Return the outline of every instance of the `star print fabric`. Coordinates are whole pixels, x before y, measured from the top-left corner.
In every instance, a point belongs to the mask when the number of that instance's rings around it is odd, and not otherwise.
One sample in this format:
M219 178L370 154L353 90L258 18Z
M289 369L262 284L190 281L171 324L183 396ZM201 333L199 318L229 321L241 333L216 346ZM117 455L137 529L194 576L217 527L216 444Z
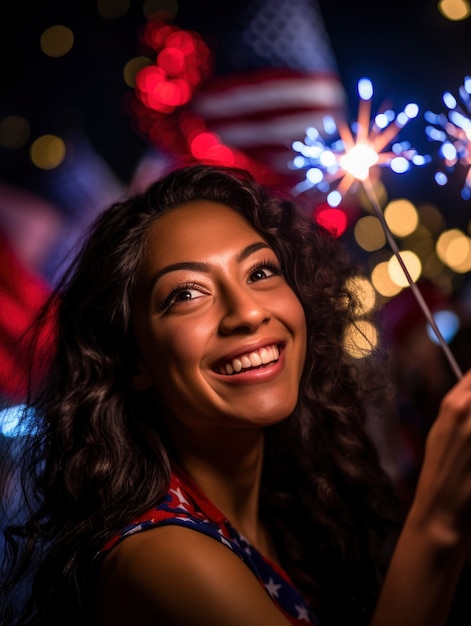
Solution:
M132 521L107 543L97 557L100 560L116 545L130 535L163 525L171 524L183 526L205 534L215 539L237 554L253 572L279 609L294 626L319 625L318 619L306 603L285 572L277 564L273 563L252 546L245 537L235 530L224 516L201 491L188 475L178 468L174 466L168 492L161 502L153 508Z

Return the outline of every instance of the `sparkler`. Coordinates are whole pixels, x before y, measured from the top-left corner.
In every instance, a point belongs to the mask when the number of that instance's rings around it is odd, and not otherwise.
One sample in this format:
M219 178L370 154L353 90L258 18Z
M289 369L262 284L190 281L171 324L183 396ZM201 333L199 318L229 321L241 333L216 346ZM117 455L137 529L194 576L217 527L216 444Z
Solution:
M423 166L431 159L419 154L406 142L398 142L392 143L402 128L420 112L416 103L410 103L397 115L390 109L380 112L371 120L371 102L373 94L373 86L369 79L363 78L358 82L359 104L357 120L351 128L344 122L335 122L330 116L324 119L324 132L335 139L329 144L315 128L308 128L304 142L295 141L292 146L297 155L291 163L295 169L306 169L305 179L294 188L293 193L298 194L314 187L326 194L327 203L334 207L339 205L345 195L355 186L361 183L382 225L387 240L401 267L413 293L426 318L434 332L455 375L459 380L463 375L438 327L432 314L420 291L411 276L403 260L393 235L387 223L370 179L370 169L375 166L386 167L397 173L403 173L409 171L413 165Z
M453 172L458 164L463 165L466 169L465 181L461 193L463 199L468 200L471 196L471 77L467 76L459 90L459 95L461 99L461 103L449 92L445 92L442 97L444 103L448 110L447 114L443 113L437 114L430 111L425 112L424 116L430 125L426 127L425 132L431 140L440 142L439 153L444 162L444 170L439 170L435 176L436 182L443 187L448 181L448 173Z

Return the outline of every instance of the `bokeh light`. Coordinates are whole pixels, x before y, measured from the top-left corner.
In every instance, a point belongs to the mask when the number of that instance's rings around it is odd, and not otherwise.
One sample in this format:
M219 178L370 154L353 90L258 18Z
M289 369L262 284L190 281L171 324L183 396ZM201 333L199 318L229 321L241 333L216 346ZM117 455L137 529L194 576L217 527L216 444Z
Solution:
M7 149L18 149L24 146L28 141L30 134L30 124L24 117L17 115L11 115L4 118L0 121L0 146Z
M62 25L55 25L46 29L40 36L40 47L44 54L51 57L61 57L70 52L74 44L74 36L72 30L66 26Z
M96 6L98 14L104 19L112 20L121 18L125 16L129 10L130 6L130 0L97 0Z
M344 338L344 349L349 355L357 359L365 358L378 346L378 331L372 322L365 320L358 320L354 323L349 325L346 330Z
M202 82L208 74L210 66L210 54L208 48L199 34L194 32L182 30L161 20L152 20L147 23L143 31L142 38L143 44L149 48L149 55L155 54L155 63L147 64L136 72L135 79L136 96L147 108L163 114L170 114L177 108L187 104L193 96L193 92Z
M392 233L397 236L404 237L411 234L416 229L419 222L419 217L416 208L412 202L404 198L400 198L392 201L388 203L384 210L384 215L387 223Z
M440 0L437 5L440 12L445 18L454 21L458 21L463 20L467 18L471 15L471 8L469 0Z
M178 0L146 0L143 4L143 14L147 20L156 19L164 20L170 22L174 19L178 12Z
M413 282L415 282L419 279L422 269L422 265L418 256L412 250L402 250L400 253L401 258ZM409 282L407 279L396 255L392 255L388 263L388 270L391 280L400 287L405 287L409 286Z
M461 325L459 317L454 311L446 310L438 310L433 313L434 320L446 342L449 343L453 340ZM426 324L426 330L427 334L434 343L439 344L439 341L434 330L432 328L430 324Z
M66 149L64 141L58 136L47 134L36 139L32 144L30 148L30 154L33 164L37 167L44 170L50 170L59 166L64 160L66 153Z
M354 227L354 237L358 245L365 251L373 251L378 250L385 246L386 242L386 239L383 228L379 220L376 216L365 216L358 219Z
M381 295L387 298L391 298L399 294L402 289L402 287L392 280L390 273L389 262L387 261L380 261L373 269L371 273L371 281L376 291Z
M358 316L366 315L374 309L376 301L376 293L370 281L365 276L356 276L347 280L346 285L347 290L354 294L356 307L354 313Z

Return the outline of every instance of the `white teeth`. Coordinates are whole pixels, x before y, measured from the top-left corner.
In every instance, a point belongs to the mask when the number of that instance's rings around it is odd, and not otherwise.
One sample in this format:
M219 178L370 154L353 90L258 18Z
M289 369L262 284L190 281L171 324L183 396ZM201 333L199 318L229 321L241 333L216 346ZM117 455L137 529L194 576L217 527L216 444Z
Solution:
M221 368L221 373L230 375L235 372L238 373L243 369L247 369L253 367L257 367L261 365L265 365L279 359L279 351L277 346L262 347L259 351L255 351L241 356L232 360L232 362L224 364Z
M241 360L242 366L244 368L250 368L252 365L251 361L249 356L243 355L245 356L242 356L240 360Z
M262 363L266 363L269 362L269 358L268 351L266 348L262 348L260 351L260 357L262 361Z
M249 357L251 364L251 365L255 367L260 365L262 364L262 360L260 356L255 352L252 352Z

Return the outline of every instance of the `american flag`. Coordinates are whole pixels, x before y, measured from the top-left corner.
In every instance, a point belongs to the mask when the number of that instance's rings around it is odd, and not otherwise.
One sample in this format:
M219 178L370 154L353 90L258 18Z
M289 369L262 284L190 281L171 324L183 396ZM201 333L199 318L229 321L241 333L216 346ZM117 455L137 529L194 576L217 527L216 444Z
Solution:
M219 32L215 49L216 72L213 78L193 98L192 107L205 121L208 129L218 135L225 144L268 166L281 175L288 175L288 164L293 155L291 145L294 140L304 138L307 126L321 127L324 115L345 117L346 97L317 0L252 0L241 4L242 8Z
M155 145L177 157L233 164L248 168L264 183L299 183L299 173L288 166L293 157L292 142L304 138L307 126L321 127L324 115L345 118L346 97L317 0L246 0L228 5L225 11L208 0L201 0L196 7L191 2L187 7L183 1L175 26L202 36L212 53L212 70L194 91L189 102L166 115L138 103L134 110L139 131L147 135ZM190 143L197 133L202 135L203 150L196 150ZM205 151L205 140L214 145Z
M205 120L208 130L216 134L225 145L239 150L257 162L270 166L273 171L284 176L288 173L288 165L293 157L292 144L294 140L304 138L307 126L322 127L322 120L326 113L333 116L343 114L344 91L335 73L311 73L287 69L265 69L214 80L208 88L196 94L193 103L193 110Z

